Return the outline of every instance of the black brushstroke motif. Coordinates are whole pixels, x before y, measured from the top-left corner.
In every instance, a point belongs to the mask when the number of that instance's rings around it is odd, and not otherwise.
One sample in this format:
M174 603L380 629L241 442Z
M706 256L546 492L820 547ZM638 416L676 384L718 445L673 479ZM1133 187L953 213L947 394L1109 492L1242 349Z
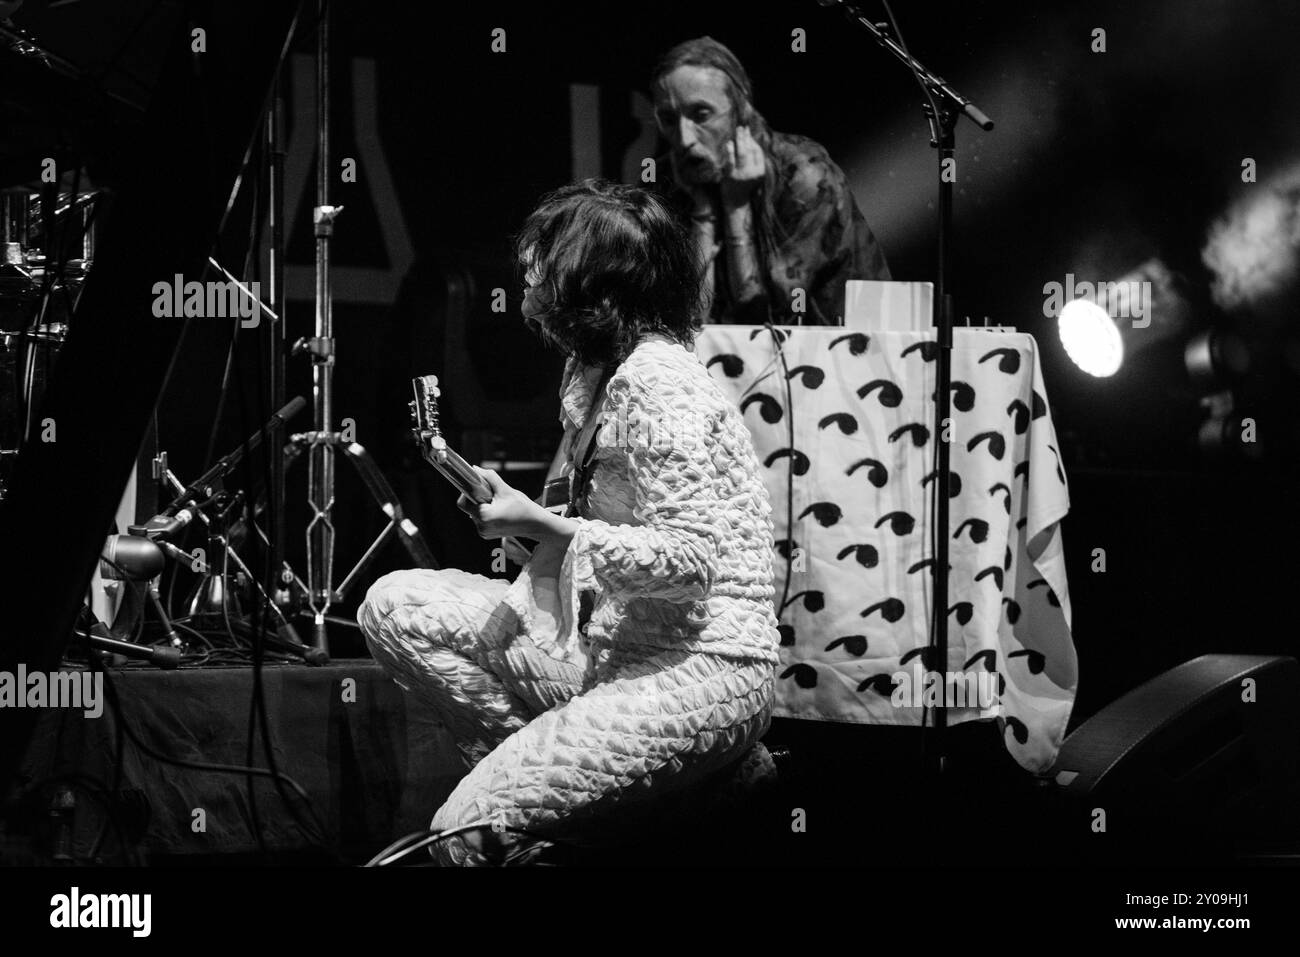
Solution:
M970 602L958 602L949 609L948 614L951 615L955 613L958 623L963 626L969 623L973 616L973 604Z
M842 516L842 509L836 504L832 502L817 502L807 507L797 516L800 520L811 513L821 527L831 527L838 523Z
M886 622L893 624L901 620L905 612L905 607L902 601L895 597L891 597L869 606L860 613L860 617L865 618L878 610Z
M1011 509L1012 490L1004 483L999 482L989 488L988 493L991 497L1001 491L1006 493L1003 503L1006 514L1010 515Z
M883 379L875 379L858 388L855 393L859 399L865 399L872 391L879 390L878 400L883 407L890 408L896 408L901 404L903 396L900 387L894 382Z
M1010 546L1008 545L1005 551L1004 566L1005 570L1009 572L1012 564L1012 552Z
M868 638L863 635L851 635L835 639L826 646L825 651L831 651L842 645L848 653L856 657L861 657L868 649Z
M937 568L937 559L932 557L920 560L908 567L907 574L911 575L929 568L933 573L933 569ZM951 562L947 567L951 574L952 567Z
M930 432L925 425L917 423L901 426L893 432L889 434L888 439L891 443L896 441L905 434L911 433L914 447L919 449L925 446L930 437Z
M852 414L845 412L828 414L818 422L818 429L822 430L833 424L837 426L843 435L851 435L857 432L859 427L858 421Z
M748 339L752 341L759 335L769 331L773 334L778 342L783 343L789 338L789 334L784 330L774 327L763 327L752 330Z
M1031 674L1041 674L1045 668L1045 656L1039 651L1032 649L1024 649L1012 652L1007 655L1008 659L1019 657L1026 657L1026 666Z
M1008 622L1013 625L1017 623L1021 613L1020 605L1014 600L1010 598L1003 598L1003 602L1006 606L1006 611Z
M1027 458L1026 460L1016 465L1013 471L1013 478L1023 477L1027 482L1029 477L1029 461Z
M792 677L800 688L809 689L816 687L818 680L817 672L810 665L801 662L790 666L778 676L783 680Z
M1022 745L1027 742L1029 733L1026 725L1018 719L1012 716L1007 716L1005 719L1006 727L1011 731L1013 736L1018 743Z
M969 518L959 524L953 534L953 539L959 539L963 530L969 527L969 534L971 541L978 544L987 541L989 530L989 524L981 519Z
M1027 515L1026 517L1022 517L1017 521L1016 526L1018 530L1023 530L1027 523Z
M859 356L865 353L870 341L870 337L860 332L835 337L828 345L828 351L833 350L837 344L847 341L850 354L854 356Z
M937 659L938 649L927 645L915 648L902 656L899 663L900 667L909 663L912 659L917 658L921 659L922 666L926 671L935 670L932 663Z
M1021 365L1019 351L1009 348L999 348L990 351L979 359L977 363L981 364L994 357L999 357L998 366L999 371L1009 374L1014 374L1018 372Z
M923 361L928 362L932 362L937 358L938 352L938 343L934 340L924 340L907 347L901 352L900 357L905 359L912 351L919 351Z
M893 533L898 536L905 536L914 531L916 519L908 513L900 510L888 513L877 520L873 527L878 530L884 523L888 522Z
M953 392L952 406L962 413L969 412L974 408L976 394L974 388L964 381L953 381L950 386Z
M1031 581L1027 583L1026 588L1031 590L1037 587L1042 586L1047 588L1047 597L1048 601L1053 607L1057 608L1061 607L1059 599L1055 592L1048 584L1045 579L1040 578Z
M1064 485L1066 481L1062 466L1060 455L1055 446L1048 444L1048 448L1053 452L1056 460L1056 471L1059 481Z
M742 414L754 403L758 403L760 408L760 415L765 422L772 424L780 422L783 417L784 412L778 401L773 397L764 393L755 393L742 400L739 407Z
M1047 414L1047 407L1044 398L1035 390L1031 389L1032 397L1032 417L1035 421Z
M823 592L816 590L805 590L790 596L782 606L779 613L782 614L789 605L802 598L804 608L808 611L816 613L821 611L826 606Z
M1028 430L1030 419L1030 410L1020 399L1014 399L1007 407L1007 414L1012 416L1014 432L1018 435L1024 434Z
M837 552L837 560L842 560L850 555L864 568L875 568L879 562L879 552L872 544L858 544L849 545Z
M967 444L967 451L972 453L980 443L987 441L990 454L997 460L1001 462L1006 450L1005 439L1000 432L992 431L976 434Z
M793 549L798 549L798 544L795 540L787 538L774 542L774 548L780 555L782 559L790 560Z
M960 495L962 488L962 481L960 475L949 468L949 495L950 499L956 498ZM920 482L922 489L931 482L937 480L938 474L937 468L924 477Z
M863 680L857 687L857 691L871 690L884 697L892 697L895 687L894 678L888 673L881 673Z
M778 460L784 458L790 458L792 471L797 476L805 475L809 471L810 462L807 456L798 450L787 448L782 448L774 451L767 456L763 464L770 468Z
M864 458L850 464L846 470L846 475L851 476L859 469L864 467L868 468L867 479L875 488L883 488L888 480L888 473L885 465L880 461L870 458Z
M955 380L950 384L950 389L953 393L952 400L952 406L959 411L965 413L970 412L974 406L976 395L974 389L967 383ZM931 392L931 402L936 400L936 392Z
M779 624L778 629L780 637L780 646L785 647L790 647L796 645L796 633L793 626L786 624Z
M817 389L824 383L825 373L823 369L810 365L802 365L788 370L787 380L792 380L798 375L803 386L811 390Z
M999 592L1003 591L1004 583L1004 571L1000 566L994 565L983 569L974 576L974 581L978 582L982 580L986 577L991 577L994 581Z
M724 375L728 378L737 378L744 373L744 363L742 357L732 354L718 354L709 359L705 368L709 368L716 364L721 364Z
M978 653L968 661L962 670L967 671L976 663L982 664L986 672L997 674L998 680L998 693L999 697L1005 694L1006 683L1005 678L1001 673L996 671L996 652L992 650L986 650Z

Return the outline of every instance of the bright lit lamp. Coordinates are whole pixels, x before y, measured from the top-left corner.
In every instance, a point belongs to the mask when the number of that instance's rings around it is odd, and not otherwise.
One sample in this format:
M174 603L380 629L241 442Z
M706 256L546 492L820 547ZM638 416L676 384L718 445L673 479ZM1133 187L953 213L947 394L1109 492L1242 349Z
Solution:
M1124 351L1122 338L1117 325L1102 307L1090 299L1076 298L1064 304L1058 318L1058 333L1067 355L1081 370L1096 377L1114 376L1122 364Z

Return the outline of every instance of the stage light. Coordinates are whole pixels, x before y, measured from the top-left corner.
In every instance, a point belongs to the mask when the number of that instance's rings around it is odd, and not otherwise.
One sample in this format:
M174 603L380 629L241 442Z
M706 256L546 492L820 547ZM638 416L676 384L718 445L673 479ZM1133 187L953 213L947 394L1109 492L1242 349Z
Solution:
M1245 343L1236 335L1219 330L1211 329L1198 334L1188 341L1184 349L1184 363L1191 381L1199 390L1204 391L1223 386L1244 376L1250 367L1250 353Z
M1053 282L1044 287L1048 310L1058 307L1058 332L1065 350L1073 362L1086 373L1099 378L1111 377L1140 354L1150 351L1156 345L1175 343L1191 333L1191 310L1182 279L1175 274L1158 258L1151 258L1114 280L1094 281L1077 279L1074 273L1067 274L1065 283Z
M1257 460L1262 457L1263 450L1258 438L1258 425L1254 417L1238 409L1232 393L1226 391L1205 397L1199 403L1208 414L1199 427L1197 435L1197 448L1206 456L1220 459L1231 458Z
M1123 361L1123 343L1118 327L1103 308L1090 299L1079 298L1068 301L1062 308L1058 318L1058 333L1067 355L1083 371L1096 377L1107 377L1116 374Z

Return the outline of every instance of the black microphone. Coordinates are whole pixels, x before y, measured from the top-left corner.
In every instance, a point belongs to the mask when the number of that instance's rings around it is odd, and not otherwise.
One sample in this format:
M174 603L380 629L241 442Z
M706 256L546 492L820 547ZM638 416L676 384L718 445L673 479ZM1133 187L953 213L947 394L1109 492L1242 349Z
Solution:
M295 417L306 405L305 399L301 396L296 396L271 417L278 420L283 424Z
M101 553L101 577L108 580L123 580L144 581L151 580L163 571L165 559L161 548L146 537L114 534L108 537Z

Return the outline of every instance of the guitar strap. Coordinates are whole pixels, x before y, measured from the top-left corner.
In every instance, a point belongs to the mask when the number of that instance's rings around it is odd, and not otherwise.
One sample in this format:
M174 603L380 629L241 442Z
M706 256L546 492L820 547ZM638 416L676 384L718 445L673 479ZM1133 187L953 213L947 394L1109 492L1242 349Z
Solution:
M576 456L570 478L569 499L566 517L574 517L578 515L580 507L585 501L593 471L607 384L613 372L612 366L606 366L599 381L587 419L575 442Z

